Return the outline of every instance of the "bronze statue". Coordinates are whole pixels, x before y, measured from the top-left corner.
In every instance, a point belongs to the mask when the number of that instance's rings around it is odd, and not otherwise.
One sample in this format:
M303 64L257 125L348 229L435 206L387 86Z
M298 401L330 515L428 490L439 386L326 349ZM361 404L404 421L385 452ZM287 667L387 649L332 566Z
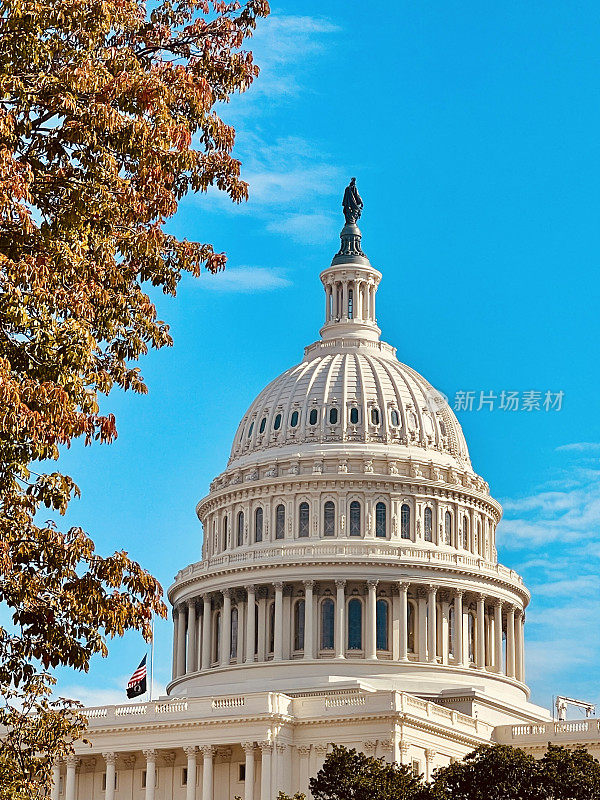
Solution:
M355 178L353 177L345 190L342 203L346 224L355 224L359 218L360 218L363 206L363 202L356 187Z

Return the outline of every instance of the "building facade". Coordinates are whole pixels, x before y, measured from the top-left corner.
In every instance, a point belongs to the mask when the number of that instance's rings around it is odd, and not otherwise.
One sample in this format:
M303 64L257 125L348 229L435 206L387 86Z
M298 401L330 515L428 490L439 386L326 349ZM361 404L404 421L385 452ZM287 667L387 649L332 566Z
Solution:
M143 800L275 800L279 791L308 793L308 779L317 772L333 742L408 765L426 776L484 743L502 741L535 747L552 735L578 739L578 730L552 730L548 712L530 703L525 677L525 612L530 596L519 575L496 560L495 533L502 511L484 479L474 472L461 428L447 401L422 376L397 360L395 349L381 340L376 315L376 295L381 277L362 250L360 229L351 219L342 229L340 250L320 276L325 295L325 312L319 340L305 348L304 359L270 383L251 404L235 435L228 464L196 508L204 533L201 561L181 569L169 591L174 623L172 679L162 700L88 709L90 748L78 742L75 756L54 768L53 800L83 800L90 798Z

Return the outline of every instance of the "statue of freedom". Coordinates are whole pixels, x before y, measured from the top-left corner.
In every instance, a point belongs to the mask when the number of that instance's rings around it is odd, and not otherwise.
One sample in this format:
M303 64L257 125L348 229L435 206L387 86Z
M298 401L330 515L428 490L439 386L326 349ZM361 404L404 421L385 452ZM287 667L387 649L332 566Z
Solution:
M355 178L353 177L345 190L342 203L346 224L355 224L359 218L360 218L363 206L363 202L356 187Z

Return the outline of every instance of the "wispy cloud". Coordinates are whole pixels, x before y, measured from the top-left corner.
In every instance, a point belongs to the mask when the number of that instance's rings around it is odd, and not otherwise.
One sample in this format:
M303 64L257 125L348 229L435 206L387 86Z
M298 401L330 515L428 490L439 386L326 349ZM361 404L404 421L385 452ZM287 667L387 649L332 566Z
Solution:
M214 275L203 274L200 279L194 284L207 291L249 293L274 290L290 286L291 282L278 270L262 267L245 266L230 268Z
M321 244L329 238L333 238L336 230L336 221L332 215L321 213L293 214L287 213L267 224L267 229L273 232L285 234L295 241L308 244Z
M54 695L80 701L86 707L93 707L109 705L125 704L133 702L126 697L126 688L129 677L123 676L114 681L112 687L94 687L87 684L83 685L75 684L58 687ZM157 698L166 695L166 686L155 682L153 696Z
M563 445L557 447L555 451L591 452L596 452L600 451L600 442L576 442Z

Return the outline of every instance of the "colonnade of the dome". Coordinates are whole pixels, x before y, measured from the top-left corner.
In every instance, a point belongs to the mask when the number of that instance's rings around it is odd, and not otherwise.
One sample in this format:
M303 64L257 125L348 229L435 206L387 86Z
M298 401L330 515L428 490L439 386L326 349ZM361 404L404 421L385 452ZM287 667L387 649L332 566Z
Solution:
M258 583L205 592L174 607L173 679L218 668L247 665L258 662L327 659L355 659L371 661L415 662L478 669L505 675L524 682L524 612L521 606L490 595L409 580L395 581L340 579Z

